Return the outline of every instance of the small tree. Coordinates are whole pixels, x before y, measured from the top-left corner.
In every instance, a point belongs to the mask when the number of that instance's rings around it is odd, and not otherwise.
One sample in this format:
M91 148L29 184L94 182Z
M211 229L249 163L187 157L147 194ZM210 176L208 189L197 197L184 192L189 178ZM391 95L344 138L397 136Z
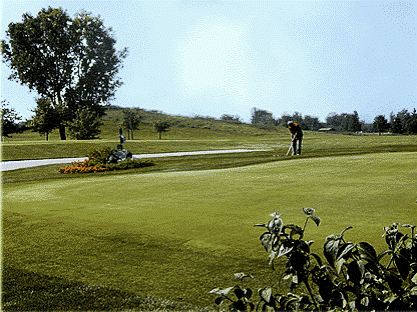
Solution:
M102 124L101 119L98 113L88 109L84 110L77 110L77 111L73 120L67 123L69 130L70 136L78 140L82 140L95 139L97 138L101 131L99 128Z
M161 139L161 136L162 132L166 132L170 130L169 129L170 125L168 121L157 121L155 124L155 128L159 135L159 139Z
M9 137L9 134L17 132L18 128L18 124L15 122L22 119L21 118L16 112L13 108L9 108L9 103L5 100L1 100L1 140L3 140L3 137Z
M132 141L134 139L133 135L134 131L138 129L140 123L142 118L139 114L134 111L130 109L124 109L123 112L124 115L123 120L122 126L128 130L128 138L129 140L131 136Z
M33 118L33 132L37 132L41 135L45 135L46 140L48 141L49 135L55 128L59 127L59 123L57 122L58 118L57 113L52 104L50 100L46 98L40 98L36 101L38 106L32 111L36 114Z
M238 115L234 116L226 114L223 114L220 118L220 120L238 124L242 123L239 116Z

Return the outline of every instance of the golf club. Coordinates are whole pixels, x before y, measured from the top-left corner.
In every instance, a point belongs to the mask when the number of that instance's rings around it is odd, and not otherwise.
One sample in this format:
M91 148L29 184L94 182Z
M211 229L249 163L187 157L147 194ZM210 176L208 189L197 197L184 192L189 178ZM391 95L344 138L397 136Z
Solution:
M286 156L288 156L291 150L292 148L293 150L293 142L291 142L290 146L287 152Z

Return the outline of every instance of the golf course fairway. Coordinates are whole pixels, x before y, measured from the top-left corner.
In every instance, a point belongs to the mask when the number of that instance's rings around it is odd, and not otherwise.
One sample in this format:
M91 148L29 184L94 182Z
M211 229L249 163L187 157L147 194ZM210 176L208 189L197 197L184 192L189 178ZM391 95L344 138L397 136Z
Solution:
M304 225L305 216L300 208L307 207L314 208L323 222L318 228L312 221L307 227L305 238L316 242L311 246L320 254L326 236L340 232L349 225L354 227L344 234L346 239L353 242L366 241L374 245L379 253L384 250L383 227L396 222L417 225L417 153L386 153L328 158L296 159L238 168L206 171L173 172L110 176L91 175L84 178L19 184L4 184L2 191L3 235L3 264L23 269L96 285L102 285L208 307L214 298L207 294L210 288L232 286L230 276L237 272L248 272L260 279L260 286L269 279L260 275L270 271L267 265L267 254L257 239L263 230L253 224L269 222L269 214L275 212L282 213L284 222Z

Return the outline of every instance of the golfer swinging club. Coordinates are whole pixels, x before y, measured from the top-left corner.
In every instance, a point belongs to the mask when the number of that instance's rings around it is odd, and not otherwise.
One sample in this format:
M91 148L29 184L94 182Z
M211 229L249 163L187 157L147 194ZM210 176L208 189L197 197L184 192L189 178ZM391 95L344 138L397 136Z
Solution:
M300 155L301 153L301 148L302 144L303 134L301 127L296 123L292 121L288 121L288 123L287 123L289 131L292 135L292 143L293 155Z

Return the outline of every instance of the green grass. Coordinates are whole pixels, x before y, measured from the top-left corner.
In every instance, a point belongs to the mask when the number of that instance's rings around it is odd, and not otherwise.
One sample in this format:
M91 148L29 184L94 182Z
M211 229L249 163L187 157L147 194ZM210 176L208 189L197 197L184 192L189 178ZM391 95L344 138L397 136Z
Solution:
M304 223L301 207L313 207L324 222L319 228L312 224L307 228L307 237L315 241L313 247L320 254L325 236L338 232L350 225L355 227L344 236L351 241L367 240L382 250L382 227L397 222L416 224L416 191L412 182L416 177L417 136L361 136L305 132L303 156L295 158L284 156L290 143L286 128L263 129L249 125L236 125L205 118L169 117L173 123L171 130L159 141L151 123L167 115L146 112L145 121L135 135L135 140L129 140L124 146L134 154L242 148L267 149L262 152L157 158L153 167L117 172L65 175L56 173L60 165L36 167L2 173L2 219L3 303L7 302L9 310L153 310L198 310L211 304L214 298L208 294L209 289L234 285L233 273L244 271L257 277L251 284L252 289L274 284L280 276L272 273L267 265L267 255L257 239L263 230L252 225L269 221L269 214L275 211L282 213L285 223ZM83 157L93 150L117 144L119 110L107 114L100 141L60 141L55 132L48 143L34 133L28 132L13 136L2 143L2 160Z
M321 227L309 226L306 237L315 240L314 246L320 253L325 236L338 232L350 225L355 227L346 234L346 239L354 241L365 240L371 242L381 251L383 244L381 239L382 227L395 222L416 224L416 193L412 182L416 175L416 152L370 154L343 157L303 158L221 170L177 172L157 172L144 174L98 175L67 179L9 183L3 184L3 264L23 270L141 295L168 299L178 303L193 304L200 307L209 306L213 299L208 293L211 288L234 285L233 273L244 271L256 275L253 290L277 279L275 274L271 275L266 263L267 256L257 238L263 232L252 224L268 221L270 212L281 212L286 223L303 223L302 207L312 207L323 220Z

